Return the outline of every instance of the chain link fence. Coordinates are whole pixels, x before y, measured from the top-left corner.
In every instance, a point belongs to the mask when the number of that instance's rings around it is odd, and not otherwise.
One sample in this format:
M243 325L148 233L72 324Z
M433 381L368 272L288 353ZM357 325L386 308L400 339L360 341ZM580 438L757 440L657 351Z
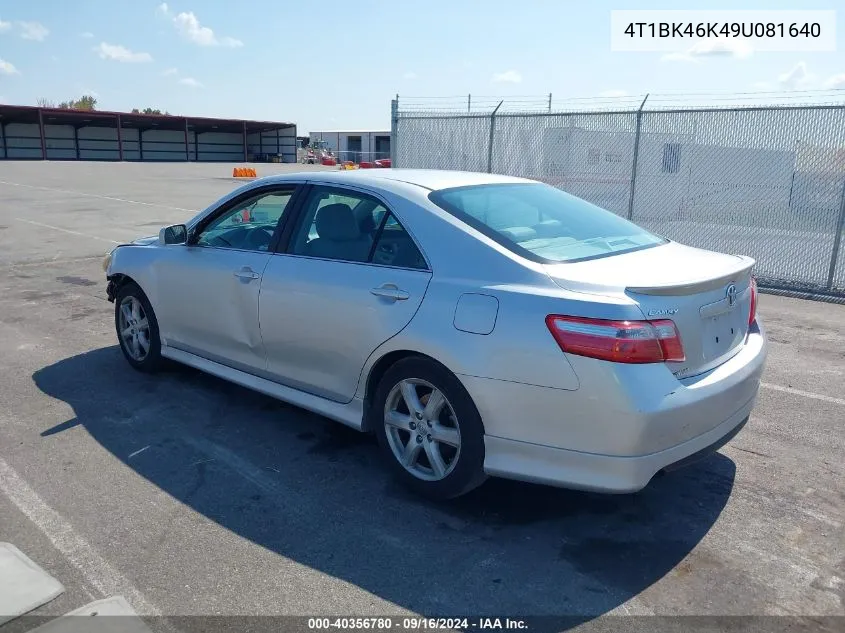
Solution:
M754 257L760 283L771 288L845 297L845 105L708 108L646 108L645 101L630 108L598 111L582 110L521 112L502 108L503 102L484 112L404 107L397 98L392 107L392 158L394 167L468 170L521 176L543 181L619 214L656 233L689 245Z

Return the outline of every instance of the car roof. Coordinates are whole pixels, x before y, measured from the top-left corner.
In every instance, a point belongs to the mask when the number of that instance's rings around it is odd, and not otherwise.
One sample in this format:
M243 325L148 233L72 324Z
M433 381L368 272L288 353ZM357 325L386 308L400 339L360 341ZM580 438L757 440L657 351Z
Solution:
M401 182L415 185L433 191L455 187L504 183L530 183L535 181L522 178L486 173L427 169L375 168L348 170L291 172L263 178L261 182L297 180L303 179L330 182L368 185L377 187L386 185L385 181Z

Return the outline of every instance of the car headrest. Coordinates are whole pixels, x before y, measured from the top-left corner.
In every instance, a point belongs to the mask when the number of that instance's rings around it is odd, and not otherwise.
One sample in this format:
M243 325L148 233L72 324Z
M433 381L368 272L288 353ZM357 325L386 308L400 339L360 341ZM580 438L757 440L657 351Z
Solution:
M352 210L348 205L341 203L334 203L321 208L317 211L316 224L316 230L319 238L335 241L349 241L358 239L361 235Z
M546 220L534 225L533 228L536 232L538 237L546 238L551 237L559 237L566 236L568 232L559 220Z
M537 232L533 229L529 227L509 227L511 228L502 229L498 231L501 234L515 242L521 242L530 240L537 237Z

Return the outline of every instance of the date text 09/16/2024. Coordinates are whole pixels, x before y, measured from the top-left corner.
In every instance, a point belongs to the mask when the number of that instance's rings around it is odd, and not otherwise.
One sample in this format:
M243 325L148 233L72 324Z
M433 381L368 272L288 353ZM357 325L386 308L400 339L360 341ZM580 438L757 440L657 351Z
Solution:
M517 618L484 617L474 618L461 617L449 618L432 618L410 616L406 617L317 617L308 619L308 630L338 630L403 631L506 630L524 630L529 628L525 621Z

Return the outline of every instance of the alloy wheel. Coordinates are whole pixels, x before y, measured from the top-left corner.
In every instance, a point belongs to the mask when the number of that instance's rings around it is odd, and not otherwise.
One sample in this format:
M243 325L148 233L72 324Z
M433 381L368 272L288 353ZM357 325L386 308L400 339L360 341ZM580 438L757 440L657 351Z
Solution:
M122 343L126 351L134 361L140 362L145 359L150 349L150 325L142 304L135 296L127 296L120 302L118 321L118 327Z
M457 465L460 454L461 440L459 423L453 407L443 393L432 384L422 379L409 378L401 381L392 388L386 400L384 414L384 423L387 441L397 461L410 473L421 480L438 481L448 476Z

